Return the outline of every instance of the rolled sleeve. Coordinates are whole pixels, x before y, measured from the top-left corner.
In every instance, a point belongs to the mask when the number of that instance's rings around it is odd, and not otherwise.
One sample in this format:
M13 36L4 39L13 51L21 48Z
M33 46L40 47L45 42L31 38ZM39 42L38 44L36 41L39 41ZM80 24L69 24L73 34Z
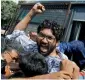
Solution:
M12 34L6 36L8 39L13 40L13 39L20 43L24 49L26 51L30 51L31 49L31 52L33 48L34 49L35 44L36 46L36 42L34 42L34 41L30 39L30 37L26 35L24 31L16 30L14 30Z
M22 35L26 35L24 31L16 30L14 30L12 34L5 36L9 39L17 38Z

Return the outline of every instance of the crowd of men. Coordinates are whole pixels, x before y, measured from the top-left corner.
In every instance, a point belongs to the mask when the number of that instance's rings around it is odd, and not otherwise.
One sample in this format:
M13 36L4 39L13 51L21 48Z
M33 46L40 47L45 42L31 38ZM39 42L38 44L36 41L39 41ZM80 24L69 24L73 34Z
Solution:
M27 36L26 33L24 31L31 20L33 16L38 15L36 14L42 13L45 11L45 7L42 4L38 3L36 4L35 4L25 17L17 24L12 34L8 35L4 38L2 37L1 39L3 44L1 46L2 55L1 64L1 77L4 79L11 79L11 78L16 80L17 79L80 79L78 78L84 79L85 77L85 71L84 73L85 65L85 40L81 41L73 41L68 43L64 42L61 42L60 44L60 40L63 35L64 34L62 34L64 30L57 22L45 19L38 27L37 29L37 33L29 33ZM73 61L69 60L71 59L71 56L73 56ZM82 74L84 75L81 75Z

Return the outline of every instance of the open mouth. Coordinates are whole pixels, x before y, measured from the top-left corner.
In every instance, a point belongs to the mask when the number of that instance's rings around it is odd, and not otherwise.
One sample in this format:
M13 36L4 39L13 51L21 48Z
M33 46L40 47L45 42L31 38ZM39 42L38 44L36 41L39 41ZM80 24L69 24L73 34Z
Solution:
M48 45L46 44L42 44L39 46L44 47L48 47Z
M49 47L45 45L41 45L40 47L44 49L47 49Z
M47 52L48 48L47 46L41 46L40 48L41 52Z

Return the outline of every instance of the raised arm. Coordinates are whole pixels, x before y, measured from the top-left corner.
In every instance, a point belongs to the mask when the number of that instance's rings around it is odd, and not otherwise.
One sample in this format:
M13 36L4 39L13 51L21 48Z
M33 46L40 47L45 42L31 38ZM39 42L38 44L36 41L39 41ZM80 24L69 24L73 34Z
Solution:
M28 13L24 18L25 19L23 19L16 25L15 30L24 30L27 26L32 18L34 16L39 13L43 13L41 12L45 11L45 7L41 4L40 3L36 3Z

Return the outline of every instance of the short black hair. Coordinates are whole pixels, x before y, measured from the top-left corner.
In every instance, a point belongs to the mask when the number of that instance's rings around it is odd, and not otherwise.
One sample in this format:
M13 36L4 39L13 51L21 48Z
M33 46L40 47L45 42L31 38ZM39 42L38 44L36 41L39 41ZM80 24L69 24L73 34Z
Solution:
M19 62L19 66L24 74L26 78L27 77L30 77L38 75L47 74L48 72L48 67L44 56L43 56L39 53L28 53L28 54L21 56Z
M23 48L20 43L14 40L11 40L5 37L1 37L1 53L3 53L5 51L10 51L14 50L18 52L16 53L21 53L23 50Z
M44 20L38 27L37 32L38 33L42 30L46 28L51 29L51 30L53 34L56 38L57 41L60 40L63 34L64 30L64 28L58 24L57 23L57 22L50 20L46 20L48 19Z
M1 74L5 74L5 67L7 64L7 62L5 60L1 60Z

